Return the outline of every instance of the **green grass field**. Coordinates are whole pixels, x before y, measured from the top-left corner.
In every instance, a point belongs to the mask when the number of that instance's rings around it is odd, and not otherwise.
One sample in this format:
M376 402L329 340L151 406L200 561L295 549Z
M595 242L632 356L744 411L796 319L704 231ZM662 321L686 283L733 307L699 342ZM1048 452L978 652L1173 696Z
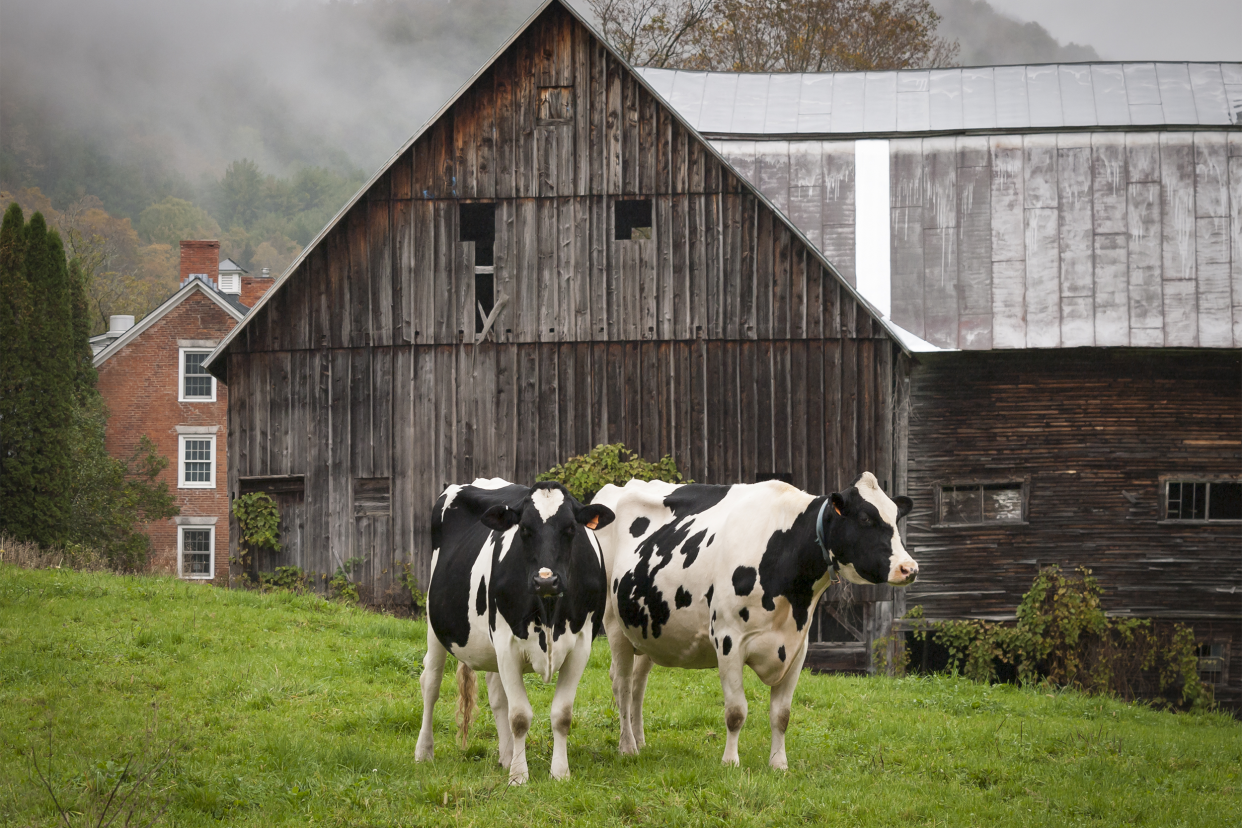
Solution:
M512 789L495 761L495 731L484 701L466 752L455 745L451 670L437 712L437 759L429 765L412 761L421 712L417 682L426 626L304 596L227 592L162 578L27 570L0 564L0 825L66 824L35 769L32 754L71 824L93 824L111 789L136 807L133 825L157 816L167 825L719 825L1242 825L1242 726L1224 714L1174 715L1098 698L976 684L953 678L866 679L805 674L798 688L788 740L789 772L768 770L767 692L752 676L748 689L752 715L742 734L742 769L721 768L724 722L715 672L656 669L648 686L647 747L639 757L620 757L608 679L607 643L599 639L578 695L570 744L571 781L549 780L551 688L527 677L536 719L528 744L532 784ZM169 761L139 786L131 781L169 749Z

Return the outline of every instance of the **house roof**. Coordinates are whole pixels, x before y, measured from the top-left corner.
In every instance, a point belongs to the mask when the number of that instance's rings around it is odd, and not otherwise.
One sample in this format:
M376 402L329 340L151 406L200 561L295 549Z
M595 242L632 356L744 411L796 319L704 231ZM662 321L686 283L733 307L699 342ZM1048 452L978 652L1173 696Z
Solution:
M231 260L231 258L226 258L219 263L218 270L219 272L223 272L227 271L245 273L250 272Z
M774 205L761 190L734 169L726 158L674 107L645 79L640 71L631 66L573 6L563 0L544 0L496 51L374 174L308 244L251 310L258 311L280 291L286 281L297 273L311 253L405 152L417 142L492 66L547 8L555 4L569 14L591 33L615 59L632 70L639 84L665 104L671 116L701 141L704 149L735 174L742 185L772 212L807 248L840 283L841 289L858 301L904 350L910 351L927 344L912 334L897 327L857 290L806 236L789 217ZM234 328L204 362L205 367L218 378L225 379L227 371L219 360L256 313L248 313L246 321Z
M1242 63L1077 63L866 72L804 73L732 73L642 68L635 70L698 131L708 136L887 135L918 133L1055 129L1225 126L1242 124Z
M196 291L202 293L218 305L239 323L247 313L247 308L200 278L190 278L177 292L110 343L93 358L93 365L97 368L160 320Z

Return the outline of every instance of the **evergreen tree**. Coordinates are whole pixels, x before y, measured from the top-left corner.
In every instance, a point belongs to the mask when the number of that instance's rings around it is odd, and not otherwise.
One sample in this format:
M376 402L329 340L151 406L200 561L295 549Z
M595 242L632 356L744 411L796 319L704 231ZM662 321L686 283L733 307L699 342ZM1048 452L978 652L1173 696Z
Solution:
M25 536L26 519L24 505L32 484L28 400L30 357L28 332L30 309L29 287L24 269L25 225L22 209L13 202L5 212L0 231L0 531L20 537Z
M79 260L75 258L69 264L68 272L71 302L72 328L71 354L74 365L74 389L77 402L82 404L96 393L97 372L93 364L93 354L90 344L90 332L92 320L90 303L85 276Z
M44 546L58 545L65 540L69 525L73 472L71 455L75 374L72 346L73 324L71 292L63 245L56 230L49 231L42 215L36 211L26 228L25 272L30 291L29 344L32 361L27 390L29 417L31 486L23 500L17 537L34 541Z

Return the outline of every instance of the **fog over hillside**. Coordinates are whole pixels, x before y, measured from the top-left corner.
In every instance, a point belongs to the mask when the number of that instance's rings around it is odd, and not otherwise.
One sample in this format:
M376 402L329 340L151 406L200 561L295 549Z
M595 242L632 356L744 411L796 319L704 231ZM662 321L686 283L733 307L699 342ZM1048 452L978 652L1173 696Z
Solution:
M126 214L142 209L142 188L177 188L176 177L194 184L203 175L218 177L231 160L250 157L266 172L283 175L302 164L373 171L469 76L538 5L538 0L385 0L358 3L317 0L40 0L5 3L0 17L0 178L7 186L41 185L61 202L78 191L100 192L113 209Z
M944 37L957 40L961 46L958 58L959 65L968 66L1100 60L1096 50L1090 46L1073 43L1061 44L1042 26L1033 22L1022 22L999 12L984 0L933 0L933 5L942 18L939 30ZM1032 5L1031 14L1038 14L1038 7Z

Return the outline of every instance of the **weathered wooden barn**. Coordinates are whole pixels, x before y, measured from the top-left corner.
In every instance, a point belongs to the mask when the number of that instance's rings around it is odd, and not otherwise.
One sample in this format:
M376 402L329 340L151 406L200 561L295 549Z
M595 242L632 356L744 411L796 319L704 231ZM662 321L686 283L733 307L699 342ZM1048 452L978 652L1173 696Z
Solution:
M430 559L429 520L435 498L446 484L488 475L529 482L539 473L602 442L622 442L651 460L670 453L687 476L701 482L753 481L777 476L817 493L842 488L865 468L900 490L904 350L878 315L803 236L561 2L551 0L407 144L320 235L212 357L209 368L230 387L229 486L233 494L262 489L276 496L283 515L281 554L257 563L262 570L289 563L329 576L353 557L363 561L354 574L368 600L382 602L397 592L403 563L425 584ZM885 630L892 612L888 587L856 591L871 627Z
M933 618L1009 618L1041 565L1090 566L1105 588L1110 612L1190 623L1201 643L1201 672L1227 705L1242 705L1242 194L1242 64L1134 63L996 67L816 75L739 75L642 69L645 78L832 261L895 325L920 337L909 375L908 489L917 506L909 521L908 544L923 569L906 597Z

